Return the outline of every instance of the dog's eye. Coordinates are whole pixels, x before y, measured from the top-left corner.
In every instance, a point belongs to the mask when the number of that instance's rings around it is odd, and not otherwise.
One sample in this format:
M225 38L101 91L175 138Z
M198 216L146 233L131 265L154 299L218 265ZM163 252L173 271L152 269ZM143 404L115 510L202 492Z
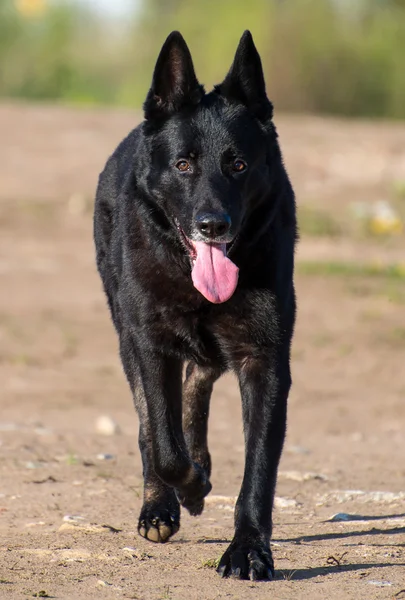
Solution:
M247 167L247 165L244 161L240 159L236 159L233 163L232 167L235 172L240 172L244 171Z
M179 160L175 165L178 170L182 172L184 172L190 170L190 164L188 161L184 160Z

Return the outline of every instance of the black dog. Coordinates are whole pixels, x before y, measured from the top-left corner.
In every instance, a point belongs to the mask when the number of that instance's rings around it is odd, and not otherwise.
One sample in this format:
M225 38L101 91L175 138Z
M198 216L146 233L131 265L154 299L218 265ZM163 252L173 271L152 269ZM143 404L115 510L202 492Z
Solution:
M290 347L295 318L295 297L293 279L295 241L297 237L294 194L283 164L272 117L272 105L266 95L261 61L249 32L243 34L232 66L223 83L207 94L197 81L189 49L179 32L173 32L164 43L155 68L151 87L144 105L145 121L128 135L109 159L98 183L94 222L97 263L120 342L120 354L140 419L139 443L143 461L144 501L137 531L153 542L164 542L179 530L180 504L194 516L203 512L204 498L210 491L211 461L207 446L207 422L213 382L227 369L234 369L239 379L242 399L246 454L245 473L235 512L235 534L217 569L222 576L232 575L238 578L270 579L275 575L271 553L272 511L278 465L285 435L287 400L290 387ZM184 361L188 361L184 384L181 379Z

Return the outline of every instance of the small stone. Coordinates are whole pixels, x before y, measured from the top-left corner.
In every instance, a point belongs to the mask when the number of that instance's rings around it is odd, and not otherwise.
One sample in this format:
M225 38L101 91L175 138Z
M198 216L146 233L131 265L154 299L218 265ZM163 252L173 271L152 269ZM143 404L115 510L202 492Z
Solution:
M293 445L291 446L287 446L286 448L286 452L292 454L296 454L303 455L310 454L310 450L302 446L298 445Z
M60 526L58 530L59 532L74 531L84 531L88 533L100 533L103 529L99 526L93 525L89 523L82 523L80 524L76 522L65 522Z
M97 459L100 460L110 460L114 459L114 455L107 453L101 453L97 455Z
M326 481L329 479L324 475L319 473L311 472L287 471L280 471L278 476L291 480L299 482L303 482L313 480Z
M232 504L233 505L222 504L218 504L217 507L219 509L231 512L235 511L234 510L234 505Z
M364 502L388 503L405 500L405 492L387 492L377 491L375 492L369 492L365 493Z
M57 551L57 556L59 560L63 560L67 562L82 562L91 559L92 557L91 553L87 550L81 549L61 549Z
M361 490L337 490L320 497L317 505L320 506L329 502L335 502L342 503L356 501L363 503L392 503L405 500L405 492L392 492L372 491L368 492Z
M113 585L113 584L107 582L102 580L98 580L97 583L98 586L103 587L109 587Z
M208 504L223 504L223 503L235 505L237 498L236 496L230 496L211 494L205 498L205 503Z
M96 422L96 431L102 435L111 436L117 434L121 432L119 425L108 415L101 415Z
M274 504L276 508L281 509L292 508L296 508L300 505L299 504L295 499L286 498L284 497L280 497L276 496L274 500Z
M25 463L25 467L28 469L36 469L41 467L44 466L44 463L37 461L26 461Z
M80 516L73 516L67 515L63 518L63 522L64 521L58 530L59 532L74 531L84 531L88 533L99 533L106 532L117 533L122 530L120 530L110 525L106 524L101 525L92 523L86 522L84 518Z
M88 490L87 493L88 496L98 496L103 494L107 492L108 491L104 488L100 489L94 490Z
M63 521L66 522L74 522L76 523L85 521L85 518L79 515L66 515L63 517Z
M148 554L137 549L133 547L126 547L121 550L127 555L131 557L131 558L135 558L141 561L152 557Z
M336 514L331 517L331 518L326 521L329 522L342 522L349 521L358 520L358 517L354 515L351 515L347 513L336 513Z

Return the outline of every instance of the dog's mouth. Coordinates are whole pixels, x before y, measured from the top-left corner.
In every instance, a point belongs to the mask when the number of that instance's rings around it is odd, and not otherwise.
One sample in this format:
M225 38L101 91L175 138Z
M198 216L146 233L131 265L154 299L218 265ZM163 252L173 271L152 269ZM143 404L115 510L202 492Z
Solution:
M180 239L188 254L192 269L191 275L194 287L208 300L213 303L222 303L227 301L234 293L237 286L239 268L226 256L234 243L236 238L229 243L221 242L209 242L190 240L176 219L175 220L176 227L178 231Z

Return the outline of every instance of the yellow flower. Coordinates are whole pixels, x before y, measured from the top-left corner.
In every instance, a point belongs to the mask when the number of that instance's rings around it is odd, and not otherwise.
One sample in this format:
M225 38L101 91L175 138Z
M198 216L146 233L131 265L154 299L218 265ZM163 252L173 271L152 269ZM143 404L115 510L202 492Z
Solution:
M46 0L15 0L15 5L18 11L23 17L30 18L42 15L46 9Z
M379 216L375 216L370 220L369 225L370 230L373 234L378 235L383 235L392 234L397 235L403 233L403 224L399 218L397 217L391 219L381 218Z

